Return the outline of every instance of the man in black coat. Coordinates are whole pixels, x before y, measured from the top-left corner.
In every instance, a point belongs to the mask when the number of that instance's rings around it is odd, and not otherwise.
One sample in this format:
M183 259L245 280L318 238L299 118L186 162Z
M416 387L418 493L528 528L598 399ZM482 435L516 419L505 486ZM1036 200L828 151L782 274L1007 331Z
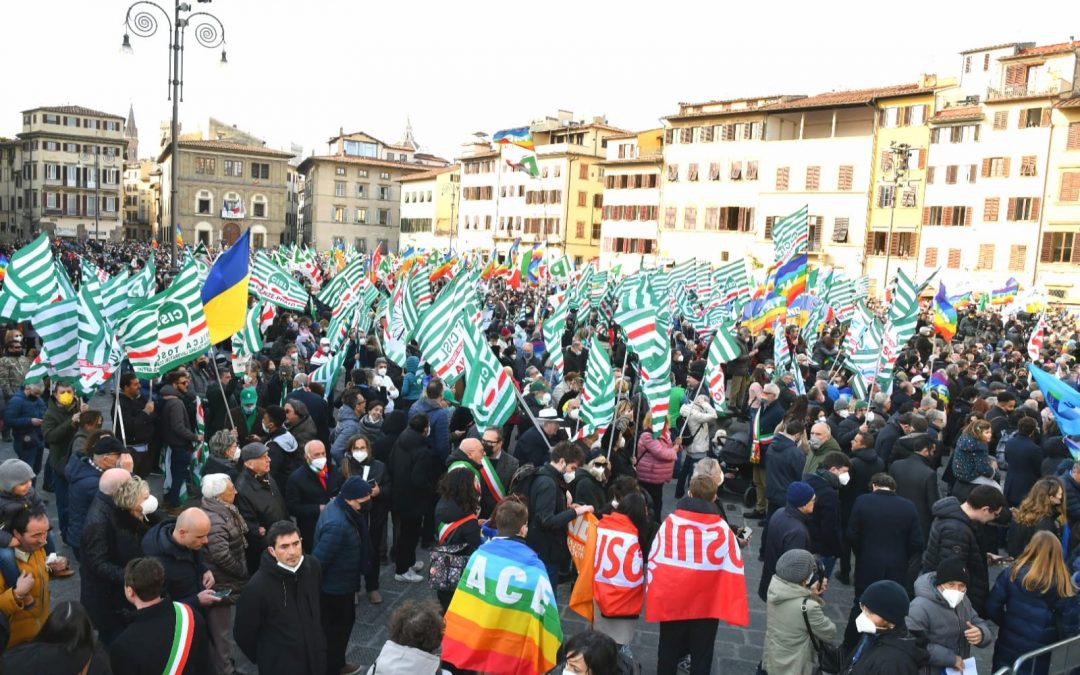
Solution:
M234 504L248 525L247 537L248 545L246 552L249 573L254 573L258 566L262 550L266 547L265 536L271 525L279 521L288 519L289 515L282 492L274 478L270 475L271 463L267 446L260 443L250 443L241 449L241 460L243 469L235 485L237 492Z
M908 574L909 562L923 550L923 536L920 530L917 511L910 501L896 494L896 483L887 473L877 473L871 479L872 492L860 496L856 501L851 513L846 534L856 559L854 580L855 600L844 637L844 646L853 646L859 637L853 622L859 613L859 598L865 589L874 582L888 579L905 586Z
M933 519L932 512L933 506L940 498L937 472L933 467L933 451L936 445L932 437L925 434L915 441L913 454L907 458L894 462L889 469L889 474L895 481L897 486L896 491L898 495L907 499L913 503L919 516L920 527L925 541L929 537L930 527Z
M806 456L798 443L805 438L806 428L802 421L791 421L782 430L777 430L763 458L766 471L766 495L768 505L766 519L771 518L772 514L785 507L788 485L801 479L806 461ZM768 533L768 527L762 532L761 547L764 552Z
M418 583L425 579L416 573L424 566L416 561L416 548L420 540L423 517L434 502L437 482L442 470L436 454L426 443L429 430L427 413L419 412L408 419L408 427L399 436L391 452L387 466L393 488L391 499L391 511L396 519L395 527L400 526L400 532L395 530L396 557L395 562L395 580L401 582Z
M110 656L112 671L115 675L141 675L145 673L175 672L179 675L200 675L211 672L209 649L210 641L204 618L199 611L191 611L189 617L192 623L192 630L177 641L177 614L173 602L161 599L166 583L166 572L158 559L150 557L132 559L125 568L123 592L128 601L136 610L129 624L111 645ZM171 670L168 666L175 660L174 645L177 655L187 651L185 665L181 670Z
M940 500L933 507L934 519L922 561L922 572L935 571L941 560L947 557L958 557L964 560L969 572L970 580L967 586L967 596L976 612L983 616L985 612L985 603L989 593L988 551L983 549L977 531L977 526L987 524L995 520L1006 505L1004 495L996 487L985 485L976 485L962 504L956 497L947 497Z
M329 445L330 441L330 429L332 425L331 409L326 399L311 391L309 387L310 382L308 374L299 373L294 378L295 388L287 394L287 400L298 400L306 406L308 414L316 426L317 436L324 444Z
M127 446L131 447L134 464L134 473L144 478L148 477L156 462L156 447L153 451L150 446L155 436L155 406L142 395L139 380L133 372L127 372L120 378L119 413L122 419L122 426L116 423L116 410L115 406L112 414L113 428L122 430L122 438Z
M777 560L787 551L798 549L809 550L812 545L808 524L815 507L815 496L813 488L805 482L795 481L788 486L786 493L786 505L771 516L767 526L769 533L767 544L763 538L762 549L764 563L757 595L766 602L768 587L775 572Z
M884 470L884 464L874 450L874 434L858 430L851 441L851 464L849 472L850 478L848 486L840 492L842 532L846 533L854 504L858 497L869 492L871 477ZM837 578L844 585L850 584L851 552L851 543L845 535L842 541L842 553L840 559L840 568Z
M813 488L815 495L815 504L813 513L808 525L811 535L811 545L810 552L820 556L826 572L826 577L830 577L837 559L843 554L843 532L842 528L840 494L846 487L850 480L850 459L841 452L830 452L825 455L816 471L803 477L803 481Z
M1024 415L1018 422L1016 435L1007 441L1004 449L1008 468L1004 485L1004 494L1009 507L1018 507L1031 488L1042 475L1043 450L1035 440L1037 421Z
M557 417L553 408L546 408L539 411L539 428L526 418L526 422L529 426L525 432L519 435L514 451L515 456L521 464L532 464L539 468L548 462L550 448L557 444L563 438L560 432L561 426L561 420Z
M564 358L564 368L563 372L578 372L583 378L585 372L589 351L583 347L582 341L576 334L572 339L569 349L564 350L563 354Z
M875 443L875 450L886 466L890 464L890 457L893 446L899 438L907 434L911 433L912 429L910 425L911 413L903 413L898 416L890 420L885 426L877 435Z
M198 613L203 606L209 606L219 601L213 590L214 576L204 563L201 550L207 543L211 523L207 514L198 508L187 508L179 515L176 521L166 521L152 527L143 538L143 550L146 555L155 557L163 566L165 573L165 588L171 600L185 603Z
M291 675L326 675L326 639L321 625L320 594L322 570L316 557L303 555L299 530L291 521L283 520L271 526L266 538L269 545L261 554L259 569L245 587L237 606L233 632L237 646L258 668L260 673L287 673Z
M568 507L567 491L568 479L572 481L577 468L584 463L584 454L578 445L563 441L555 445L551 452L550 461L537 470L528 489L529 525L526 540L544 564L553 588L558 588L559 574L568 572L571 561L566 534L567 525L579 515L592 512L593 507L575 504Z
M162 386L160 392L163 402L160 412L159 420L162 443L171 450L170 465L171 484L163 499L165 507L173 509L174 515L180 507L179 498L181 488L188 478L191 458L194 442L203 440L203 436L192 430L192 418L187 409L185 399L190 383L189 375L175 374L175 384Z
M342 481L340 473L329 466L326 450L321 441L314 440L308 442L304 450L305 463L294 471L288 478L285 493L285 501L288 512L294 518L301 533L303 549L306 554L310 554L314 546L315 527L319 517L325 507L339 491Z

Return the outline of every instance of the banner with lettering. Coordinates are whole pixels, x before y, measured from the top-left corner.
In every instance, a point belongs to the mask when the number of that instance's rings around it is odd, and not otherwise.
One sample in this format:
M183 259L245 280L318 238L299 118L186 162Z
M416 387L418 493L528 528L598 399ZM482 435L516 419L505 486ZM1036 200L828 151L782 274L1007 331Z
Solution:
M589 621L593 622L593 588L592 584L595 548L597 537L597 519L591 512L577 517L568 526L568 547L578 575L571 593L569 608Z
M645 569L637 528L625 514L615 512L604 516L599 522L596 529L596 547L592 584L596 605L603 616L613 618L638 618L644 601Z
M749 619L743 562L735 534L719 514L709 514L677 509L663 521L652 545L648 565L645 621L652 622L715 618L736 626L749 626Z

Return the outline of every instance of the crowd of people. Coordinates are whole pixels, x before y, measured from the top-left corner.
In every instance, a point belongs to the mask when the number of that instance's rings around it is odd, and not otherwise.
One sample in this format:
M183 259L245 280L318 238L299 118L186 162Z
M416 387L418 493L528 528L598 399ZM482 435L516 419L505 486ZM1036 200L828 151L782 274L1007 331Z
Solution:
M6 327L0 368L4 431L17 456L0 464L0 609L7 633L3 672L106 673L235 673L237 650L263 673L331 674L362 672L346 658L358 611L383 602L379 583L432 584L431 603L405 603L390 618L388 639L370 673L468 672L438 657L446 612L452 611L464 562L494 539L509 539L536 556L552 589L573 584L578 574L566 533L572 522L594 516L598 533L635 542L638 570L649 560L654 539L673 511L730 524L733 561L755 554L763 565L757 596L767 610L760 673L915 673L965 667L975 648L992 650L994 668L1080 631L1080 462L1027 369L1030 317L966 310L953 342L940 340L924 310L913 338L899 350L891 388L857 399L844 366L842 327L830 323L811 350L795 329L777 336L738 329L738 356L724 365L728 397L718 414L705 383L707 339L677 317L671 329L673 406L659 434L642 395L636 357L599 311L572 312L562 337L564 368L553 370L541 328L550 310L540 292L517 292L493 283L482 315L489 345L522 396L507 424L481 428L462 401L464 377L449 386L433 374L417 344L410 342L403 368L387 358L378 335L350 335L343 375L329 392L309 374L326 360L328 312L277 313L260 353L236 371L226 343L151 382L122 367L107 398L81 400L67 383L23 383L40 342L29 323ZM634 673L632 642L645 602L643 573L630 594L594 583L592 629L564 639L558 660L564 673ZM708 613L660 621L657 673L712 673L718 619ZM1052 311L1036 365L1075 388L1080 380L1077 324L1068 314ZM582 436L580 415L587 363L599 357L616 369L614 418L603 432ZM855 599L845 626L825 614L830 582L853 586ZM774 363L778 340L786 340L806 391ZM79 583L79 602L50 603L50 583ZM105 267L120 265L130 250L89 251Z

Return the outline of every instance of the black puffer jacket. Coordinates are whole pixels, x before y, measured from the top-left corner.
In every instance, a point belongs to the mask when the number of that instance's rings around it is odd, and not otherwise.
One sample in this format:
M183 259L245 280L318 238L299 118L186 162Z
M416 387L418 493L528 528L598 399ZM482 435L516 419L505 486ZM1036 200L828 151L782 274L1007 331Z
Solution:
M958 499L954 497L947 497L938 501L933 508L934 521L931 528L926 549L923 556L922 572L935 571L941 560L947 557L958 557L965 561L970 576L967 595L978 614L984 615L985 603L989 593L988 569L985 552L981 549L975 529L976 524L965 514Z
M201 611L197 596L203 588L202 577L208 569L204 563L202 551L185 548L176 543L173 537L176 521L166 521L152 527L143 538L142 548L145 555L157 558L164 568L167 599L188 604L196 613Z
M121 615L131 609L123 594L124 569L127 562L143 555L141 542L148 528L146 523L138 519L128 511L116 508L111 497L98 492L89 510L83 530L80 571L80 598L96 629L114 637L125 625Z
M435 496L436 481L442 470L436 454L429 449L424 435L410 428L401 433L391 453L388 464L390 479L394 487L391 499L391 509L397 516L414 517L422 516Z
M191 428L191 421L185 401L174 387L170 385L166 385L161 388L160 392L163 402L159 417L159 428L163 444L177 450L190 452L198 436Z
M925 647L926 643L925 638L911 634L904 625L899 625L893 629L873 635L866 635L861 639L866 642L865 647L860 643L862 650L859 660L846 671L845 675L918 675L924 672L929 663L929 655Z
M555 564L565 568L570 563L570 555L567 542L566 527L576 516L575 510L566 508L567 487L563 477L548 463L538 469L530 487L528 498L529 514L529 525L526 537L527 542L545 564Z

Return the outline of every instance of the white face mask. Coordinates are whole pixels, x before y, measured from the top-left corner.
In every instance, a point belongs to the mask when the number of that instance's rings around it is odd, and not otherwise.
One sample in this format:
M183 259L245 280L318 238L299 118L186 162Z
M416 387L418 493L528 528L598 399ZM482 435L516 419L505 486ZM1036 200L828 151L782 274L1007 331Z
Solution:
M142 503L142 511L144 517L151 515L156 511L159 505L157 498L150 494Z
M236 447L235 451L229 455L231 460L235 462L239 460L241 455L241 451L239 447Z
M850 415L850 411L845 409L846 410L842 410L838 411L838 415L842 418L846 418Z
M626 443L626 441L625 437L620 437L618 443L619 447L621 448L625 447Z
M363 463L368 457L368 452L364 451L353 451L352 454L353 459L359 463Z
M326 465L327 461L326 457L321 457L312 460L309 464L314 471L319 472L323 470Z
M578 420L580 415L580 410L576 408L569 410L568 416L570 420Z
M963 600L965 596L965 592L953 589L944 589L940 591L945 600L951 608L956 608Z
M613 509L617 509L619 504L618 500L614 498L611 502L611 505Z
M284 563L280 560L277 560L277 565L282 568L290 572L295 574L299 570L303 563L304 557L302 554L298 562L295 566L289 566Z
M849 484L851 477L849 472L846 472L838 474L838 480L841 486L845 486Z
M380 377L386 376L387 372L387 368L380 368L376 371Z
M855 623L856 628L859 633L874 634L877 632L878 628L868 616L864 613L860 613L856 618Z
M551 399L551 395L549 393L545 393L541 395L540 400L543 405L547 405L550 403Z
M576 475L576 471L572 471L566 470L563 474L564 479L567 484L572 483Z
M865 422L870 423L874 421L875 417L874 413L870 411L867 411L865 417Z

